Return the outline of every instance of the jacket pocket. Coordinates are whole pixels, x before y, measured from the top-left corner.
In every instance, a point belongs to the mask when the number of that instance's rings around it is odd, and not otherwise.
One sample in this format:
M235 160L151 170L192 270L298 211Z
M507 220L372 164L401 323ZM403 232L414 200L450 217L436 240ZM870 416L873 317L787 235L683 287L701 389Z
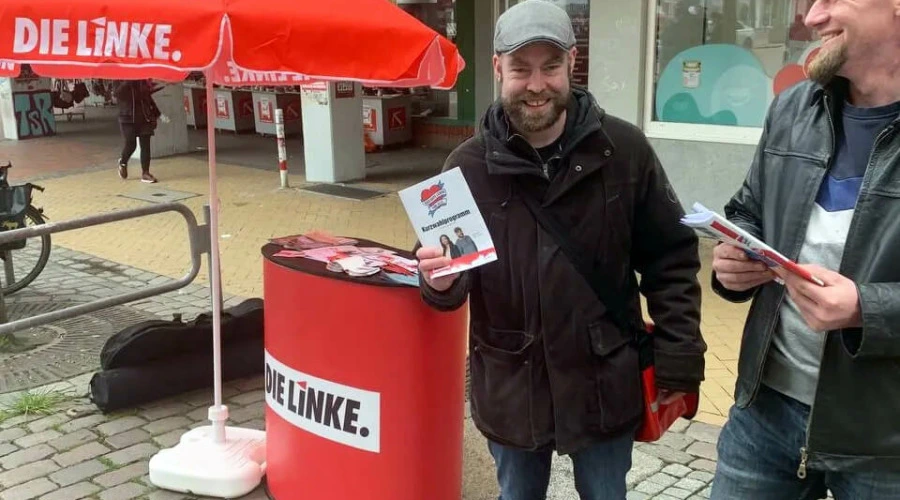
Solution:
M532 368L531 355L535 337L522 331L485 328L480 331L473 327L472 336L473 347L470 357L472 410L476 421L484 432L510 444L522 446L532 446L534 442L532 427L531 395L532 389Z
M601 433L616 432L633 423L643 411L642 392L638 354L631 335L624 333L609 321L603 320L588 325L588 330L593 358L594 372L597 395L594 411L600 416L593 423Z

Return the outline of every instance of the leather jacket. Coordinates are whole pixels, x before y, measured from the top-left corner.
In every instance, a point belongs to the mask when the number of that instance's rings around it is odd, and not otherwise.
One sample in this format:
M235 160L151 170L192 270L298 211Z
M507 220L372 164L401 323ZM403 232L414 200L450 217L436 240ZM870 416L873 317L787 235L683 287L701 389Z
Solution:
M900 330L900 136L900 116L878 135L871 153L851 223L839 272L857 283L863 326L827 332L804 447L797 450L800 466L835 471L900 470ZM800 83L777 96L770 108L756 155L742 186L725 207L725 216L794 260L799 256L819 186L835 157L836 131L848 90L848 81L840 78L826 88L811 82ZM738 407L749 407L756 397L786 291L784 287L773 282L742 293L725 290L713 275L713 289L721 296L734 302L753 300L743 335L735 394Z

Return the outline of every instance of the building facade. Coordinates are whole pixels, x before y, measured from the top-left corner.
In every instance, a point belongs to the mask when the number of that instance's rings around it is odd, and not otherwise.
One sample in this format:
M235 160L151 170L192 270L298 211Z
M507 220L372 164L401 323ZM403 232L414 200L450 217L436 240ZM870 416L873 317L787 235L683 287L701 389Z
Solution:
M649 138L685 206L697 201L719 210L741 184L755 152L768 106L776 94L804 78L803 67L819 46L815 34L801 23L814 0L550 0L566 9L574 21L580 58L576 61L575 80L590 89L605 110L640 127ZM498 94L491 68L493 26L498 16L517 0L396 0L399 5L443 33L449 33L468 63L455 89L442 96L448 106L416 124L420 136L441 137L445 144L464 139L471 132L475 122ZM422 13L442 9L444 25Z

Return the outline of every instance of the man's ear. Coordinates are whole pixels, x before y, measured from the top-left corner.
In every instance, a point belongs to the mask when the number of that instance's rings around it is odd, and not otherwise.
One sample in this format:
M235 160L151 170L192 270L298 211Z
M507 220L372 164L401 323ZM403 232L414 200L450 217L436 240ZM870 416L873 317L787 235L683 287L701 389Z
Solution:
M572 46L568 53L568 57L569 75L571 79L574 73L574 66L576 61L577 51L577 47Z
M502 77L502 66L501 55L495 54L492 59L492 63L495 77L497 81L501 81Z

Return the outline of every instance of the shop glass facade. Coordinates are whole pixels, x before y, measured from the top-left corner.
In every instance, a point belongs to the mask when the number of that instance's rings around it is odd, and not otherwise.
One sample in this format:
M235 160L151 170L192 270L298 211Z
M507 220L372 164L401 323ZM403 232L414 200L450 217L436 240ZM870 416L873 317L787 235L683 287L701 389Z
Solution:
M455 42L457 35L457 9L456 0L395 0L396 5L440 34ZM423 87L396 92L409 93L413 96L413 114L433 118L456 118L458 114L457 94L455 90L440 90Z
M651 0L649 24L651 28L647 72L647 99L645 117L650 135L656 133L663 137L687 139L708 133L727 140L728 128L735 129L736 142L751 143L758 139L768 107L775 95L805 78L804 66L815 54L818 43L815 33L802 23L814 0Z

